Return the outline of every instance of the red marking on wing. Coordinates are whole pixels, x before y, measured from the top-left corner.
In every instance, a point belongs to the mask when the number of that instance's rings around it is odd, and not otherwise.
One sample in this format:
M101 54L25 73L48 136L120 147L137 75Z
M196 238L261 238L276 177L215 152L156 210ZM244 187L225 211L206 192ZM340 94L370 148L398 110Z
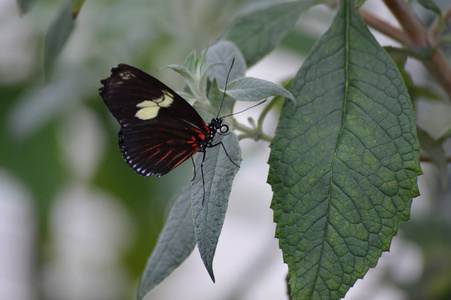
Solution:
M200 140L202 141L205 140L205 134L200 130L196 128L192 127L191 129L195 131L197 134L197 138L194 134L192 137L192 140L196 142ZM210 129L207 127L206 126L204 122L205 127L208 135L210 133Z
M206 123L202 120L202 122L207 133L210 133L210 130Z
M198 151L199 147L196 147L193 151L189 152L187 152L185 156L178 161L172 168L171 170L178 166L179 165L190 157L192 156ZM181 152L179 155L172 160L171 161L171 162L175 159L180 157L182 154Z

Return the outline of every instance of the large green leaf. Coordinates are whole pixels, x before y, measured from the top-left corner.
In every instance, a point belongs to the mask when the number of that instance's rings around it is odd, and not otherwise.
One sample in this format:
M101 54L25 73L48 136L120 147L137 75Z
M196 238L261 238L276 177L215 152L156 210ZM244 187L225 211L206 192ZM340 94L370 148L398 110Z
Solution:
M297 100L297 105L288 100L284 105L275 138L271 144L269 181L274 192L272 207L277 225L276 233L285 261L288 265L293 299L338 299L344 296L357 279L363 277L370 267L374 267L383 251L387 251L400 223L409 219L411 202L418 194L416 180L421 171L419 165L419 146L411 103L401 76L396 67L368 30L352 1L340 1L339 9L332 25L316 45L293 81L290 90Z
M187 182L179 195L175 201L170 211L164 227L159 237L156 245L147 263L140 282L137 298L141 299L152 289L164 279L187 258L192 251L195 245L194 227L192 218L190 196L191 198L191 182Z
M238 142L237 136L232 132L222 137L215 138L215 143L222 142L227 152L227 154L221 145L209 149L208 147L203 165L203 179L201 171L203 156L198 154L194 159L196 167L196 176L192 183L192 196L191 200L193 212L193 216L196 239L201 257L213 281L215 281L213 271L213 259L227 208L233 180L239 168L234 163L239 165L241 161L241 153Z
M286 34L294 27L298 20L301 13L313 6L322 2L318 0L306 0L304 1L287 1L272 3L265 3L251 11L245 13L238 16L230 28L228 33L225 38L226 39L234 42L242 52L248 66L251 66L275 48Z

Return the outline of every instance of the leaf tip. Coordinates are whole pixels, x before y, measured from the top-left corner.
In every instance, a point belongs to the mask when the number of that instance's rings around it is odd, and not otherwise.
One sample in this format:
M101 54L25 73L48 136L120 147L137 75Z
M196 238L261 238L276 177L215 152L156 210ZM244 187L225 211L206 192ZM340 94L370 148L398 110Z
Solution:
M213 271L212 264L208 264L204 262L204 266L205 266L210 277L213 283L215 283L215 276Z

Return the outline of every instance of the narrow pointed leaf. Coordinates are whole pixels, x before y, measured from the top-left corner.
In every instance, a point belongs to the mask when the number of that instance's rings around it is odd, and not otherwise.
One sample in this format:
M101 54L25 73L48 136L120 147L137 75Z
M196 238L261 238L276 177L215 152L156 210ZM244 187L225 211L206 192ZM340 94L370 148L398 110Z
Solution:
M74 20L72 16L72 6L70 0L66 0L63 5L60 11L56 17L53 21L47 33L45 38L44 55L44 71L47 79L49 78L51 69L57 57L61 51L67 40L69 36L72 31L74 24Z
M162 68L167 68L171 69L175 71L181 75L187 80L190 81L194 81L194 76L192 72L190 70L183 66L175 65L168 65Z
M272 82L256 78L249 77L245 77L236 80L230 83L227 88L227 94L237 100L248 101L256 101L267 98L273 96L280 96L288 98L295 101L294 96L288 91L284 88Z
M191 198L196 239L201 257L208 272L214 283L215 280L213 270L213 259L227 208L233 180L239 168L234 164L230 160L239 165L241 161L241 155L237 136L231 132L229 134L215 138L215 143L221 141L221 138L229 156L229 158L221 145L207 149L205 162L203 168L205 184L202 183L201 167L203 155L196 155L195 159L196 171L196 177L192 183L192 198ZM202 186L205 186L205 199L203 199L204 190Z
M148 260L140 282L137 299L142 299L151 290L164 279L186 259L192 251L195 245L194 228L192 220L191 205L190 196L191 198L191 183L187 181L180 194L175 201L170 211L164 227L159 237L156 245L151 255Z
M178 96L179 95L185 100L192 105L198 100L195 96L190 93L189 93L182 91L177 91Z
M188 57L186 59L183 65L184 67L192 73L194 73L196 69L197 63L198 65L199 59L198 52L196 51L192 51Z
M208 98L211 104L217 112L218 111L219 111L221 103L224 97L224 93L219 89L216 79L213 79L213 82L211 82L210 88L208 92Z
M426 9L433 11L435 13L441 17L441 11L439 7L437 5L433 0L418 0L418 3Z
M269 181L274 192L272 207L277 225L276 234L284 259L289 268L290 283L293 299L341 299L356 280L364 276L368 269L375 266L383 251L387 251L400 223L409 219L411 202L418 194L416 180L421 171L419 167L419 146L411 103L399 71L368 30L352 1L341 1L333 24L318 42L293 81L290 90L297 99L297 105L287 100L282 111L275 138L271 144Z
M85 1L86 0L72 0L72 16L74 20L76 19Z
M288 1L272 3L266 3L251 11L237 17L230 29L225 39L234 42L243 54L248 66L251 66L275 48L286 34L294 27L302 13L314 5L322 3L322 1L316 0L306 0L302 1Z
M34 4L35 0L17 0L17 3L19 7L20 11L21 14L25 14L28 13L32 5Z

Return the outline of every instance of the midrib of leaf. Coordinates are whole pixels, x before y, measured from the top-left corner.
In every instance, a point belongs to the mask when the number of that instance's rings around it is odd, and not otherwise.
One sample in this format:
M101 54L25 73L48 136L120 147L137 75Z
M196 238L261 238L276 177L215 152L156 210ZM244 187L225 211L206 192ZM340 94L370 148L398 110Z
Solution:
M327 216L325 226L323 237L323 241L321 245L320 258L320 262L317 266L317 270L314 283L312 291L312 295L316 288L322 263L324 250L324 246L327 241L327 237L329 226L330 209L332 201L332 187L333 183L334 167L341 138L344 127L345 121L347 101L348 97L349 81L349 60L350 44L349 40L350 22L350 15L349 6L347 6L345 14L346 25L344 34L345 42L345 56L344 73L345 79L344 83L345 87L344 91L343 100L342 116L341 125L338 133L337 140L332 158L330 172L330 176L328 196Z
M229 160L230 159L239 163L241 160L237 136L231 133L222 139L223 145L231 150L228 154L229 159L222 153L223 149L216 147L214 151L210 151L209 159L205 161L203 167L208 176L205 181L209 186L206 195L205 203L201 204L202 198L200 194L202 190L202 180L197 178L192 190L192 204L196 239L200 255L209 274L214 283L215 281L212 264L217 244L222 227L230 193L233 178L238 170ZM200 172L201 161L199 161L201 157L198 157L196 169Z
M210 185L208 195L208 199L205 201L208 203L204 203L205 206L206 204L206 209L205 216L204 221L205 219L205 224L209 224L208 222L210 214L209 213L209 207L208 202L210 198L212 193L213 181ZM219 151L217 156L216 154L214 157L215 162L214 165L216 166L218 165L219 157ZM215 179L217 167L213 168L213 174L211 178ZM205 236L206 236L207 226L205 226L202 231L202 235ZM216 144L216 146L219 146L221 144Z
M272 185L274 196L271 205L277 225L275 233L289 269L290 283L293 299L338 299L344 296L349 288L371 268L375 266L380 255L389 249L391 240L397 232L400 222L408 220L412 198L418 194L416 179L421 170L418 165L419 149L411 103L401 77L396 67L368 30L351 0L341 1L334 22L317 43L293 81L290 90L298 101L298 105L285 102L274 140L271 144L270 167L268 182Z
M205 216L206 216L204 219L206 224L208 224L209 209L208 202L209 199L211 195L213 184L210 184L208 195L207 203L203 203L206 205L206 212ZM214 157L215 162L214 163L215 167L216 166L218 165L219 157L219 155L216 155ZM211 178L215 178L217 167L213 168L213 174ZM205 236L207 227L204 227L203 231L203 235ZM219 143L214 146L218 146L220 145ZM219 154L219 152L217 153Z
M213 184L210 184L208 194L208 199L206 199L206 203L203 204L206 205L206 209L205 216L204 220L207 225L208 223L209 211L209 207L208 203L211 195L212 185ZM207 227L205 226L202 231L202 235L206 237L206 233ZM219 164L218 163L218 159L219 155L215 155L215 165ZM212 178L214 178L216 173L216 168L213 168L213 174ZM203 184L205 184L204 182Z
M205 224L208 224L209 216L209 203L211 194L212 184L211 182L209 185L208 192L208 196L206 200L202 205L205 205L205 212L203 218ZM207 230L207 226L203 226L202 230L197 235L196 233L196 238L198 242L198 246L200 250L199 243L201 243L198 237L204 237L204 238L208 235L206 234ZM207 267L206 258L204 254L201 250L200 254L203 261L206 266L209 273L210 273L210 269ZM218 156L216 154L214 157L215 161L215 165L217 165L218 160ZM203 179L204 177L202 163L201 165L201 175ZM216 168L213 168L213 172L212 181L214 177L216 172ZM205 186L205 180L202 180L203 189ZM213 280L214 280L213 274L209 274L211 275ZM205 151L202 155L206 155ZM209 158L213 160L213 157ZM207 193L207 190L205 190L205 193Z

